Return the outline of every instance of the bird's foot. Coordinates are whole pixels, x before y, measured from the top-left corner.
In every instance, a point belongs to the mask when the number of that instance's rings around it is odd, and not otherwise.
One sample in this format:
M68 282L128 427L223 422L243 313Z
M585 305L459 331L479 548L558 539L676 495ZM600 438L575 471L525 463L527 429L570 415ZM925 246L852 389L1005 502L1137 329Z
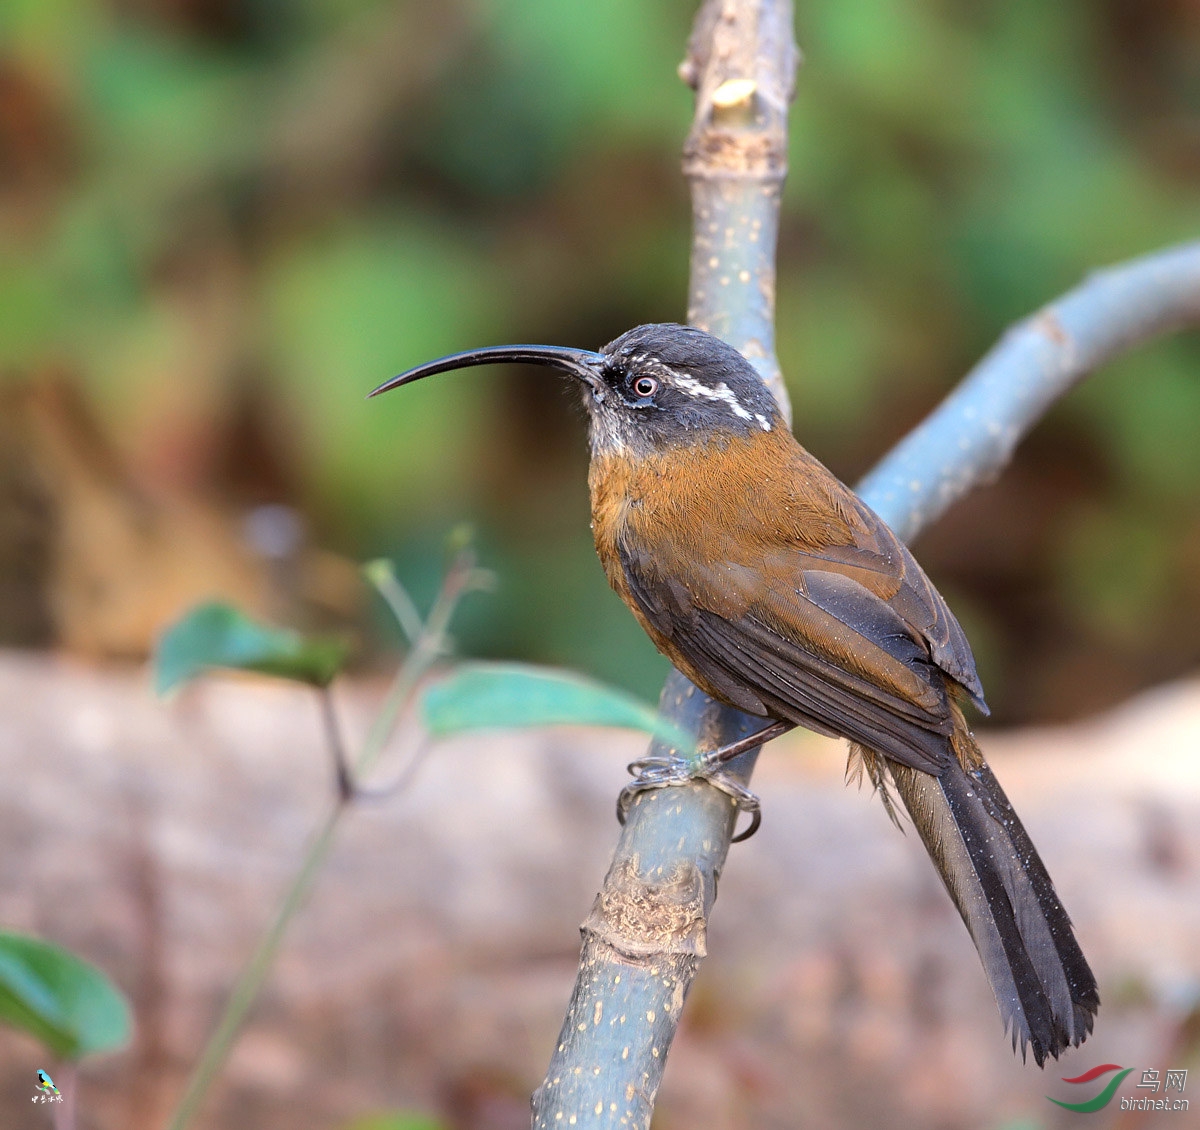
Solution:
M649 790L685 784L695 780L703 780L730 796L739 810L750 814L751 822L746 830L731 838L731 843L745 840L756 832L761 822L761 806L758 798L718 765L703 770L693 761L671 756L650 756L631 763L628 768L635 779L625 786L619 795L617 803L617 818L623 826L634 799L638 794Z
M624 788L618 797L617 812L619 823L624 824L634 797L647 790L686 784L694 780L703 780L730 796L739 811L748 813L752 819L746 830L731 838L731 843L743 841L753 835L761 824L761 806L759 798L723 767L735 757L793 728L793 723L775 722L738 741L703 754L699 758L690 760L673 755L648 756L631 763L627 769L636 778Z

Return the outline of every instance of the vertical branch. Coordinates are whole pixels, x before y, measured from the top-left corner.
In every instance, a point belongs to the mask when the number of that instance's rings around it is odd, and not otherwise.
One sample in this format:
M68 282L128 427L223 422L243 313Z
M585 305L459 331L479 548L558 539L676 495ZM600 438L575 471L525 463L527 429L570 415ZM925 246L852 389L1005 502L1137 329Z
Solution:
M786 173L787 117L799 55L792 34L791 3L706 3L697 18L680 76L696 90L696 114L684 148L683 169L691 184L693 223L688 310L688 321L736 346L759 370L789 420L790 406L774 353L775 261L781 194Z
M630 810L605 881L586 920L577 982L547 1075L533 1097L533 1126L548 1128L576 1124L648 1127L668 1052L694 975L706 951L706 924L738 812L727 795L702 782L640 793ZM793 40L791 0L706 0L697 17L681 75L697 91L695 119L684 149L684 167L693 191L694 221L688 320L730 341L755 363L787 414L787 402L774 353L775 251L779 204L786 167L786 116L798 54ZM673 671L661 693L661 711L682 729L697 736L701 750L729 744L760 728L763 720L719 705ZM748 781L757 748L730 763L729 771Z

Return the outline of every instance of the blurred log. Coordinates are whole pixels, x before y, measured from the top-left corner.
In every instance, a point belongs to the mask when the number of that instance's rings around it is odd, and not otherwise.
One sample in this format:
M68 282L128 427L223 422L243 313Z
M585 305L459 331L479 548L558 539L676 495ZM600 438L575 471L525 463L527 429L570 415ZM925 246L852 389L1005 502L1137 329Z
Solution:
M143 489L126 471L75 381L67 374L43 374L39 379L0 392L0 644L39 645L53 642L71 652L91 657L145 658L163 626L199 600L228 599L254 615L292 618L300 607L322 606L344 616L353 612L362 590L354 564L304 546L301 530L281 555L253 542L236 513L202 499Z
M1068 727L988 736L984 746L1053 872L1101 981L1104 1002L1093 1039L1044 1074L1012 1057L969 941L914 837L899 835L870 794L844 787L841 745L808 735L772 744L759 771L766 818L760 835L730 853L726 889L709 928L715 936L659 1098L659 1115L673 1124L722 1128L792 1123L801 1109L807 1127L996 1125L1049 1114L1045 1094L1070 1097L1058 1079L1104 1062L1163 1069L1183 1065L1200 991L1200 680L1162 688L1100 718ZM457 1126L523 1126L576 964L578 915L605 871L614 795L640 737L549 732L439 746L411 791L353 814L200 1126L327 1129L363 1112L387 1107L437 1111ZM165 706L152 700L145 674L96 669L44 655L0 653L0 771L11 785L0 796L0 922L69 945L109 971L135 1000L140 1038L127 1052L84 1066L81 1099L85 1127L127 1130L160 1127L239 962L257 936L330 796L315 696L265 681L210 681ZM28 1100L29 1081L44 1055L32 1042L0 1029L0 1110ZM358 684L339 689L352 731L364 727L375 690Z

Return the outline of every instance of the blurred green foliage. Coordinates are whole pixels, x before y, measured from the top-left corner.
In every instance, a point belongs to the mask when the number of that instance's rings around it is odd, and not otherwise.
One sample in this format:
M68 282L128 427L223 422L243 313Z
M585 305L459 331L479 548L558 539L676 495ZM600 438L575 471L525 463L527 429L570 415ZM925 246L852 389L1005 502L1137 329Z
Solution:
M320 541L357 558L384 552L433 589L445 530L469 517L503 586L464 629L466 651L567 663L649 694L665 667L605 586L588 544L582 424L564 391L540 373L465 372L368 404L365 391L408 364L470 345L535 339L594 347L635 323L683 316L688 236L687 194L677 168L691 97L675 76L695 5L690 1L443 0L8 0L0 14L0 368L22 378L54 365L74 371L139 481L217 496L233 507L284 501L309 515ZM779 346L802 440L851 482L941 395L1010 323L1100 265L1194 236L1200 212L1200 15L1168 0L799 0L796 35L808 59L798 78L779 272ZM1200 658L1200 391L1195 340L1171 341L1114 367L1057 410L1021 456L1027 468L959 509L922 545L920 555L977 637L985 680L1000 717L1064 714L1180 671Z
M696 751L693 737L660 715L656 708L622 691L568 671L525 664L468 662L457 665L448 675L427 687L422 693L421 707L425 728L431 736L440 737L476 730L523 728L538 726L601 726L641 730L688 756Z
M341 1130L444 1130L445 1124L432 1118L417 1114L407 1113L367 1115L348 1124Z
M130 1006L125 996L101 970L59 946L22 934L0 930L0 1021L34 1037L48 1050L61 1059L76 1060L91 1054L114 1050L130 1041L133 1024Z
M188 681L215 670L250 672L282 678L316 687L327 687L343 666L347 649L339 641L304 637L298 633L256 622L237 609L227 605L212 602L194 608L164 631L154 657L155 689L161 696Z

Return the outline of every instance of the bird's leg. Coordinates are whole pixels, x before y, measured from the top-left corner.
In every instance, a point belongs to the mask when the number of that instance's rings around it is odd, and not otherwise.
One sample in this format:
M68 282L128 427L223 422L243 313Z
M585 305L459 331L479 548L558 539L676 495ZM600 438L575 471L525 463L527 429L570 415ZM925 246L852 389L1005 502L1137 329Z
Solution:
M701 771L699 775L708 775L708 770L719 768L737 756L784 734L795 728L796 722L775 721L761 729L733 743L702 754L696 766Z
M696 779L702 779L729 795L739 809L751 814L751 822L747 830L732 838L731 842L739 842L752 836L761 823L761 805L756 795L725 771L723 767L733 758L794 728L794 723L776 721L735 742L714 750L706 751L693 760L674 755L650 756L632 762L627 769L636 778L624 788L618 798L617 813L619 822L624 824L630 805L637 794L646 790L684 784Z

